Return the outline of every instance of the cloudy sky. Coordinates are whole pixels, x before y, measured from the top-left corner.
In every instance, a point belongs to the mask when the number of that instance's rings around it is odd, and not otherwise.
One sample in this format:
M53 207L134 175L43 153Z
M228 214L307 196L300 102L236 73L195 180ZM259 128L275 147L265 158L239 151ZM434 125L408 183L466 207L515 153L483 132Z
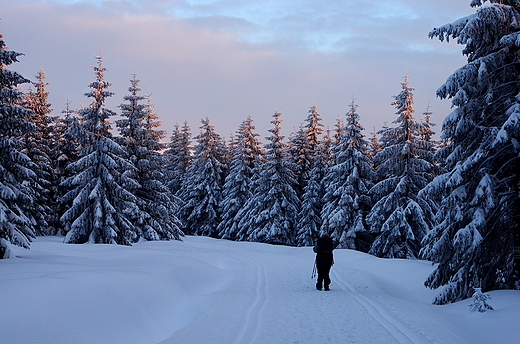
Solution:
M352 97L359 106L358 111L367 136L376 128L396 120L395 109L391 105L394 95L399 94L404 75L408 73L411 86L416 88L414 109L419 117L430 101L437 132L450 109L450 101L436 99L435 92L448 76L465 63L461 45L429 39L428 32L435 27L448 23L474 12L469 6L469 0L155 0L0 0L0 28L9 49L24 53L19 62L9 67L33 81L40 67L45 71L53 109L57 115L69 100L73 109L91 103L84 95L94 77L91 66L96 64L95 55L102 55L107 72L104 77L114 85L109 89L116 94L107 102L110 108L117 111L130 84L131 74L136 73L144 94L151 92L156 111L163 123L162 128L170 134L175 124L187 120L194 134L198 134L201 118L208 117L219 133L228 138L248 115L252 116L261 138L267 136L273 111L282 111L284 134L288 135L305 120L309 107L315 105L327 126L333 127L338 116L344 116Z

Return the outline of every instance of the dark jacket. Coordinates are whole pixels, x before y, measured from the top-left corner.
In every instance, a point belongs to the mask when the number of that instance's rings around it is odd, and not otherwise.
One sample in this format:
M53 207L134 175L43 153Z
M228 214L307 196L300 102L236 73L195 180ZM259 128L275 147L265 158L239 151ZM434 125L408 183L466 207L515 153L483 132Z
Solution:
M316 265L333 265L333 253L334 245L332 239L329 237L319 237L316 245L314 248L314 252L316 252Z

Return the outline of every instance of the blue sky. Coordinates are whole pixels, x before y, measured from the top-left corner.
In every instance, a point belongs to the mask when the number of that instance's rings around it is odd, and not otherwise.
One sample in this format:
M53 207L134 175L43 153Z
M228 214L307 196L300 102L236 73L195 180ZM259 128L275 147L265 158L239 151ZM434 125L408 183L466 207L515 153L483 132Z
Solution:
M267 136L272 114L275 110L282 112L284 134L288 135L306 118L309 107L315 104L326 125L333 127L337 117L346 114L351 97L355 97L366 135L395 119L395 109L389 104L400 91L400 83L407 72L412 87L416 88L415 109L418 117L430 102L438 132L444 117L450 112L450 102L436 99L435 92L448 76L465 63L461 46L453 42L448 44L427 38L429 30L475 12L469 5L470 0L385 0L303 1L185 0L54 0L0 0L1 16L0 26L8 48L26 54L10 68L33 80L40 67L45 70L51 102L56 113L63 109L68 98L73 108L88 104L90 100L83 96L94 77L91 67L95 63L94 54L105 56L106 79L114 84L110 90L116 93L107 105L116 111L127 91L132 73L137 73L144 93L151 92L156 111L163 121L162 128L170 133L176 123L188 121L194 134L198 133L201 117L209 117L219 133L228 137L248 115L252 115L261 138Z

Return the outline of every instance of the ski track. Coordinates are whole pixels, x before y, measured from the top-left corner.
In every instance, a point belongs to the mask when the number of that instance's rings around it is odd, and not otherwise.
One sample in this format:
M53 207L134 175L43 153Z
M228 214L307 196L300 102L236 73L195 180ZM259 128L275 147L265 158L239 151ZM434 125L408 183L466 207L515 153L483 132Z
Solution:
M247 285L254 286L251 290L252 294L249 298L249 305L244 308L244 316L240 326L236 329L238 334L234 340L230 338L230 343L238 344L253 343L257 343L261 335L265 330L262 326L262 315L266 307L268 296L268 284L267 267L256 259L247 256L229 252L224 253L229 259L247 267L244 271L254 271L249 278L243 275L236 277L244 281L248 281ZM384 329L386 330L396 343L405 344L419 344L424 342L419 339L407 328L396 319L393 318L382 306L375 301L356 292L354 287L348 282L336 271L332 270L331 273L340 289L365 309L370 317Z
M265 306L267 298L267 275L265 266L258 263L248 258L248 263L254 265L256 272L256 283L255 296L251 306L246 310L245 323L238 337L234 343L237 344L248 343L253 343L257 340L260 330L261 315Z
M356 293L352 287L335 271L331 271L331 273L334 277L338 285L343 291L347 293L357 302L364 307L373 319L386 329L393 338L399 343L407 343L418 344L423 342L412 333L411 331L401 324L385 311L381 305L367 297L362 296L360 293Z
M279 321L266 318L267 313L278 315L275 307L280 307L279 299L270 295L271 287L278 289L281 285L271 285L269 271L276 271L272 265L273 259L264 259L241 250L230 251L228 247L217 247L200 243L192 243L193 249L211 252L208 256L219 254L220 260L211 262L215 267L235 270L237 274L228 287L222 290L223 294L219 298L197 321L197 325L191 324L178 336L174 335L168 343L217 343L250 344L263 342L280 343L310 343L311 337L313 342L319 343L343 341L356 344L355 336L349 338L349 331L345 332L342 337L333 338L320 328L316 328L312 325L304 330L293 324L288 327L278 329ZM382 333L387 333L385 343L414 344L430 343L426 338L421 338L401 320L381 303L357 290L356 285L370 285L371 281L365 281L365 277L355 281L347 281L348 270L332 269L331 275L339 290L346 296L345 303L348 299L359 305L359 311L364 310L368 321L379 327ZM208 326L216 322L226 324L226 315L222 313L223 305L236 302L235 287L243 294L242 302L238 302L234 311L243 315L233 318L233 331L228 331L227 334L212 330ZM313 300L314 313L296 308L300 317L318 314L331 302L331 314L343 312L343 308L337 308L336 303L339 299L332 300L319 297ZM307 262L298 258L291 264L297 267L293 272L286 271L284 266L279 273L284 276L284 280L297 280L299 275L294 275L294 271L300 273ZM352 325L357 334L362 336L362 325L350 320L340 326L349 329ZM284 339L275 339L270 334L273 324L277 329L283 331ZM201 334L194 328L207 328L209 332ZM314 278L310 289L314 291ZM370 335L366 340L372 343ZM334 321L330 318L325 323ZM290 298L295 295L284 295ZM314 320L308 320L312 324ZM300 330L304 331L296 334Z

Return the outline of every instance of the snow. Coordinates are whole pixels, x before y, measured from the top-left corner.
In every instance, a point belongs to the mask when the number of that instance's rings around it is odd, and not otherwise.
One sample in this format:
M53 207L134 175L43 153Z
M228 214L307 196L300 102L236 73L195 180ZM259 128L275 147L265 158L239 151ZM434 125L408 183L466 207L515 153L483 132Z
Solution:
M433 267L429 262L418 260L381 259L353 250L336 250L330 292L317 291L311 278L314 256L311 246L302 248L220 240L203 237L186 237L184 241L140 242L131 247L114 245L92 244L74 245L62 243L63 237L39 237L32 243L30 251L12 246L13 259L0 260L0 330L2 343L90 343L131 344L136 343L358 343L517 343L519 337L520 291L505 290L488 292L491 298L488 302L494 309L483 313L469 311L470 299L443 306L430 304L436 292L422 286Z

